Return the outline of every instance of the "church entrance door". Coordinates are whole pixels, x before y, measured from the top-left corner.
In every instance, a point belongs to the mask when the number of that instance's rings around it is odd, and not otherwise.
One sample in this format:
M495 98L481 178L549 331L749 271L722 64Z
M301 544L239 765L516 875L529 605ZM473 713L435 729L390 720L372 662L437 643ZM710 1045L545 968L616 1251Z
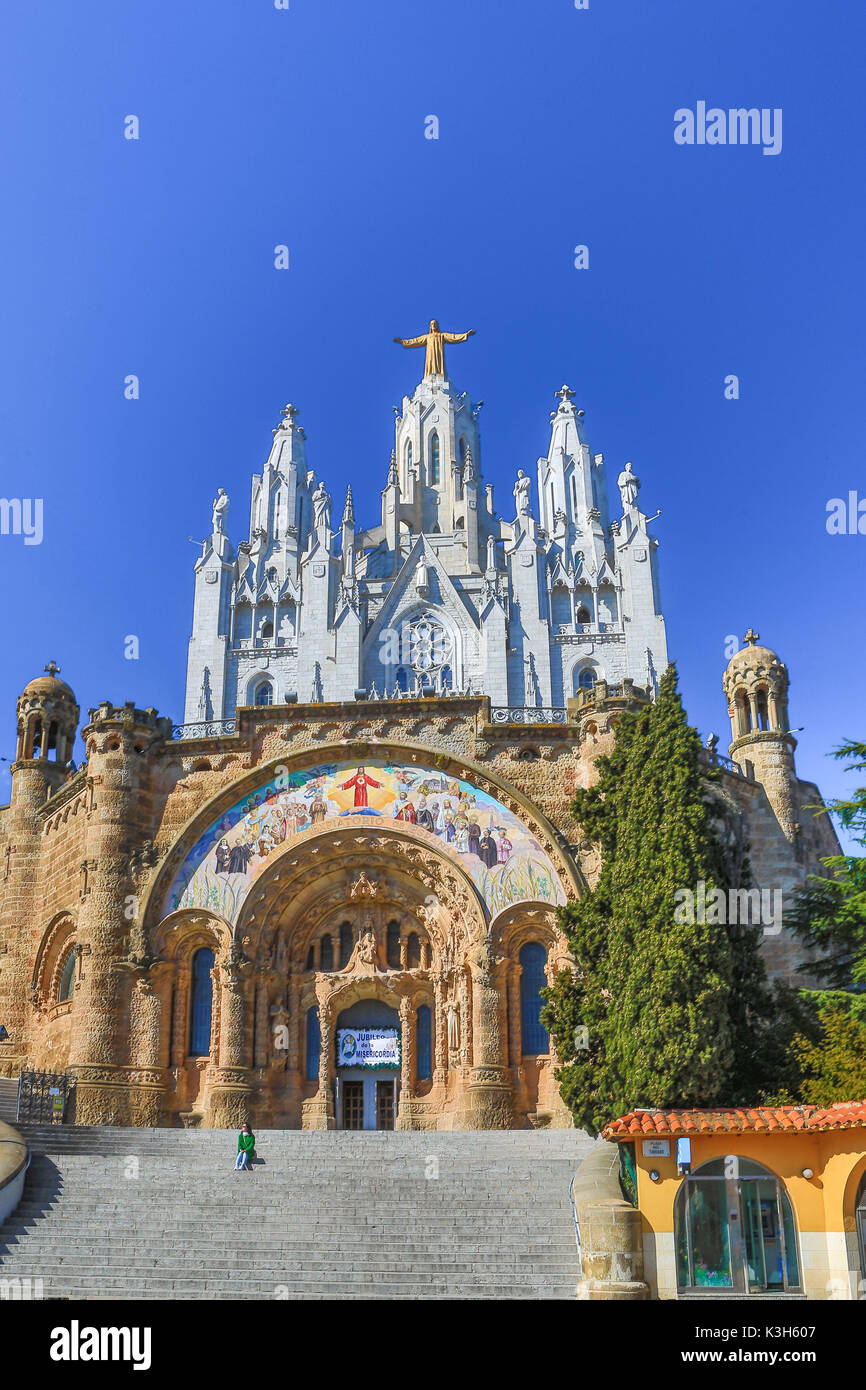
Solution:
M341 1075L338 1082L338 1111L340 1127L346 1130L394 1130L397 1105L397 1082L392 1072L373 1073L361 1076Z

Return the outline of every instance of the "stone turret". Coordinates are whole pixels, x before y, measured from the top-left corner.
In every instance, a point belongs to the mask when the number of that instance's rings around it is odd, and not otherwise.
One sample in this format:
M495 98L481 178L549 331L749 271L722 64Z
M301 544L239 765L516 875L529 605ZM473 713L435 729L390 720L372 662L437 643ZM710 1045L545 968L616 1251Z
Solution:
M794 844L799 833L794 752L797 743L788 725L788 670L772 650L759 644L759 635L750 628L744 639L745 645L730 660L723 679L732 731L730 755L744 771L762 784L780 827L787 840Z

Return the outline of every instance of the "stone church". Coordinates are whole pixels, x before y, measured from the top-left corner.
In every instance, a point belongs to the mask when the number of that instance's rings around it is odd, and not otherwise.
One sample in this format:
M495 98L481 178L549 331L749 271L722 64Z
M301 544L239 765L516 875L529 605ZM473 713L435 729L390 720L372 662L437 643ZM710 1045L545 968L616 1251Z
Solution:
M590 784L620 713L652 699L668 660L655 539L629 463L608 490L604 457L591 452L572 390L561 388L534 481L520 468L505 519L483 479L478 404L451 386L443 346L469 335L442 333L435 324L404 346L426 348L425 376L396 414L378 525L358 528L351 488L338 523L325 482L309 467L296 408L285 406L265 464L252 480L248 538L230 542L228 494L220 488L197 565L184 724L132 703L91 707L83 727L84 762L70 762L80 720L78 701L53 662L19 696L11 801L0 813L0 1075L13 1078L24 1068L64 1071L74 1083L72 1113L78 1123L329 1128L439 1129L570 1125L553 1073L556 1061L540 1019L540 991L570 960L555 910L586 891L599 867L568 811L574 788ZM819 791L796 776L785 665L751 633L723 675L732 735L728 759L705 750L721 768L720 808L733 842L748 843L754 883L790 894L837 844L828 819L810 814ZM777 927L764 936L770 972L786 976L799 957Z

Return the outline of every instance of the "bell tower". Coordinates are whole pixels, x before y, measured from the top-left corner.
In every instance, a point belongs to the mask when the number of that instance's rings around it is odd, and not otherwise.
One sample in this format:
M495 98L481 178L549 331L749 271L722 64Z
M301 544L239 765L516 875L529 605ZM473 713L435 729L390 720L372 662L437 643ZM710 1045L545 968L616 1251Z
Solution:
M79 708L71 688L56 675L60 668L52 660L44 669L46 673L28 683L17 702L17 733L16 756L12 769L13 783L13 801L20 794L41 804L49 794L65 781L77 731Z
M798 811L795 789L797 781L794 762L796 740L788 727L788 696L789 678L787 668L773 651L759 644L759 635L750 627L744 638L745 645L730 659L723 681L732 731L730 755L739 766L763 785L780 827L788 840L793 844L798 834Z

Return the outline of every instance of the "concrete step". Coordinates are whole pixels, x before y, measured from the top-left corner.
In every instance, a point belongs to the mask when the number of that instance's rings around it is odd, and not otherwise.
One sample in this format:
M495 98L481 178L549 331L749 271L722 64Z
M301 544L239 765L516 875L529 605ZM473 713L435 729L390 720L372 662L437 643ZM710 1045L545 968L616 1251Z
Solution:
M574 1231L568 1199L569 1180L593 1142L578 1131L336 1133L269 1130L257 1135L257 1149L266 1160L248 1174L233 1172L235 1136L224 1131L158 1130L24 1126L33 1155L22 1204L0 1228L0 1281L42 1280L43 1296L90 1299L429 1299L574 1298L578 1276ZM430 1155L438 1159L438 1177L429 1177Z

